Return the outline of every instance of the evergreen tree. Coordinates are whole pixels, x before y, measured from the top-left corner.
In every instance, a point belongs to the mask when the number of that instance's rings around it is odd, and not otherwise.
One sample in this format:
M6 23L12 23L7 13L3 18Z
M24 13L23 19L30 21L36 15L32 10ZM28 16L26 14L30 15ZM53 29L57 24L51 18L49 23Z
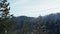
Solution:
M11 28L12 26L15 22L11 20L12 16L12 15L9 14L10 7L9 6L9 2L8 4L7 0L0 0L0 34L3 34L1 33L6 34L11 34Z
M29 27L27 26L29 26L28 22L24 21L23 24L23 26L22 31L23 29L22 34L29 34Z
M33 26L33 30L34 34L47 34L47 33L44 28L45 28L45 25L44 20L40 15L39 19L41 20L37 20L37 21Z

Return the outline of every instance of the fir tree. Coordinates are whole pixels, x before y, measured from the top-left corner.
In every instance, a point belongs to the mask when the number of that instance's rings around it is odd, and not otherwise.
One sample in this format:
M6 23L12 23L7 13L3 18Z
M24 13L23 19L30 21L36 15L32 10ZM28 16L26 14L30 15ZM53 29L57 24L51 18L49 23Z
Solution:
M6 34L10 34L9 33L11 34L11 29L12 26L15 22L11 20L12 17L13 16L9 14L10 7L9 6L9 2L8 4L7 0L0 0L0 33Z

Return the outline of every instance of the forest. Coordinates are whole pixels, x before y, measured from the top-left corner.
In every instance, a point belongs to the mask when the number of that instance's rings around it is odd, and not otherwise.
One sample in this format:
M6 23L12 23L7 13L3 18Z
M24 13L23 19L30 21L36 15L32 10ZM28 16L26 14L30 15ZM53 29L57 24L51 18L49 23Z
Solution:
M60 13L55 13L57 14L52 14L44 16L40 16L36 18L34 17L21 16L17 17L13 17L12 20L16 21L16 25L14 30L14 34L18 34L16 33L21 34L60 34Z
M10 8L9 6L8 8L9 4L7 0L3 0L1 1L0 2L0 34L60 34L60 13L51 14L43 16L35 17L21 16L16 17L14 16L9 13Z

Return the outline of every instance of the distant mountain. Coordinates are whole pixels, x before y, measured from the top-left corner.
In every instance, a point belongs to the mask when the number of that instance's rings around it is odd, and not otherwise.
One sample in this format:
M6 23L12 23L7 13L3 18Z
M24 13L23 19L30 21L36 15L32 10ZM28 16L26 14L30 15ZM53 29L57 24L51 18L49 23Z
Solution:
M52 14L44 16L45 21L46 20L50 20L51 18L51 20L60 19L60 13L55 13L57 14Z
M20 16L18 17L13 17L12 20L16 21L16 29L21 29L22 27L22 22L27 21L28 23L32 23L30 21L36 18L32 17L30 17L24 16Z
M18 31L21 29L22 29L23 25L24 20L25 21L29 23L30 32L31 30L32 32L33 25L37 25L37 23L40 23L41 26L41 22L45 27L46 28L51 28L52 32L53 30L53 29L57 29L57 26L59 23L60 25L60 13L55 13L57 14L52 14L44 16L40 16L36 18L34 17L21 16L17 17L13 17L12 20L16 21L15 30ZM48 29L47 29L45 30L50 30ZM54 27L56 26L56 28ZM60 27L60 26L59 25L59 27ZM54 31L54 33L55 33L55 32ZM56 24L57 24L57 25L56 25Z
M29 17L25 16L13 17L12 20L16 21L16 29L21 29L22 27L22 22L24 21L28 21L26 22L30 23L30 25L32 24L36 24L36 23L41 21L41 19L45 20L46 21L53 20L57 19L55 20L60 19L60 13L56 13L58 14L52 14L44 16L40 16L36 18L34 17Z

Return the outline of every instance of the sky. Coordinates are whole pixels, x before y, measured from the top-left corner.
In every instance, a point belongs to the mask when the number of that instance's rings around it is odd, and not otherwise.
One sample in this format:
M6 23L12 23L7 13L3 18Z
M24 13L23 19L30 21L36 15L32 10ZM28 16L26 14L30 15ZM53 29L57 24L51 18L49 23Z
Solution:
M8 0L9 3L10 1L10 8L11 6L10 13L13 14L15 15L13 16L24 16L35 17L48 15L52 13L60 13L60 0Z

